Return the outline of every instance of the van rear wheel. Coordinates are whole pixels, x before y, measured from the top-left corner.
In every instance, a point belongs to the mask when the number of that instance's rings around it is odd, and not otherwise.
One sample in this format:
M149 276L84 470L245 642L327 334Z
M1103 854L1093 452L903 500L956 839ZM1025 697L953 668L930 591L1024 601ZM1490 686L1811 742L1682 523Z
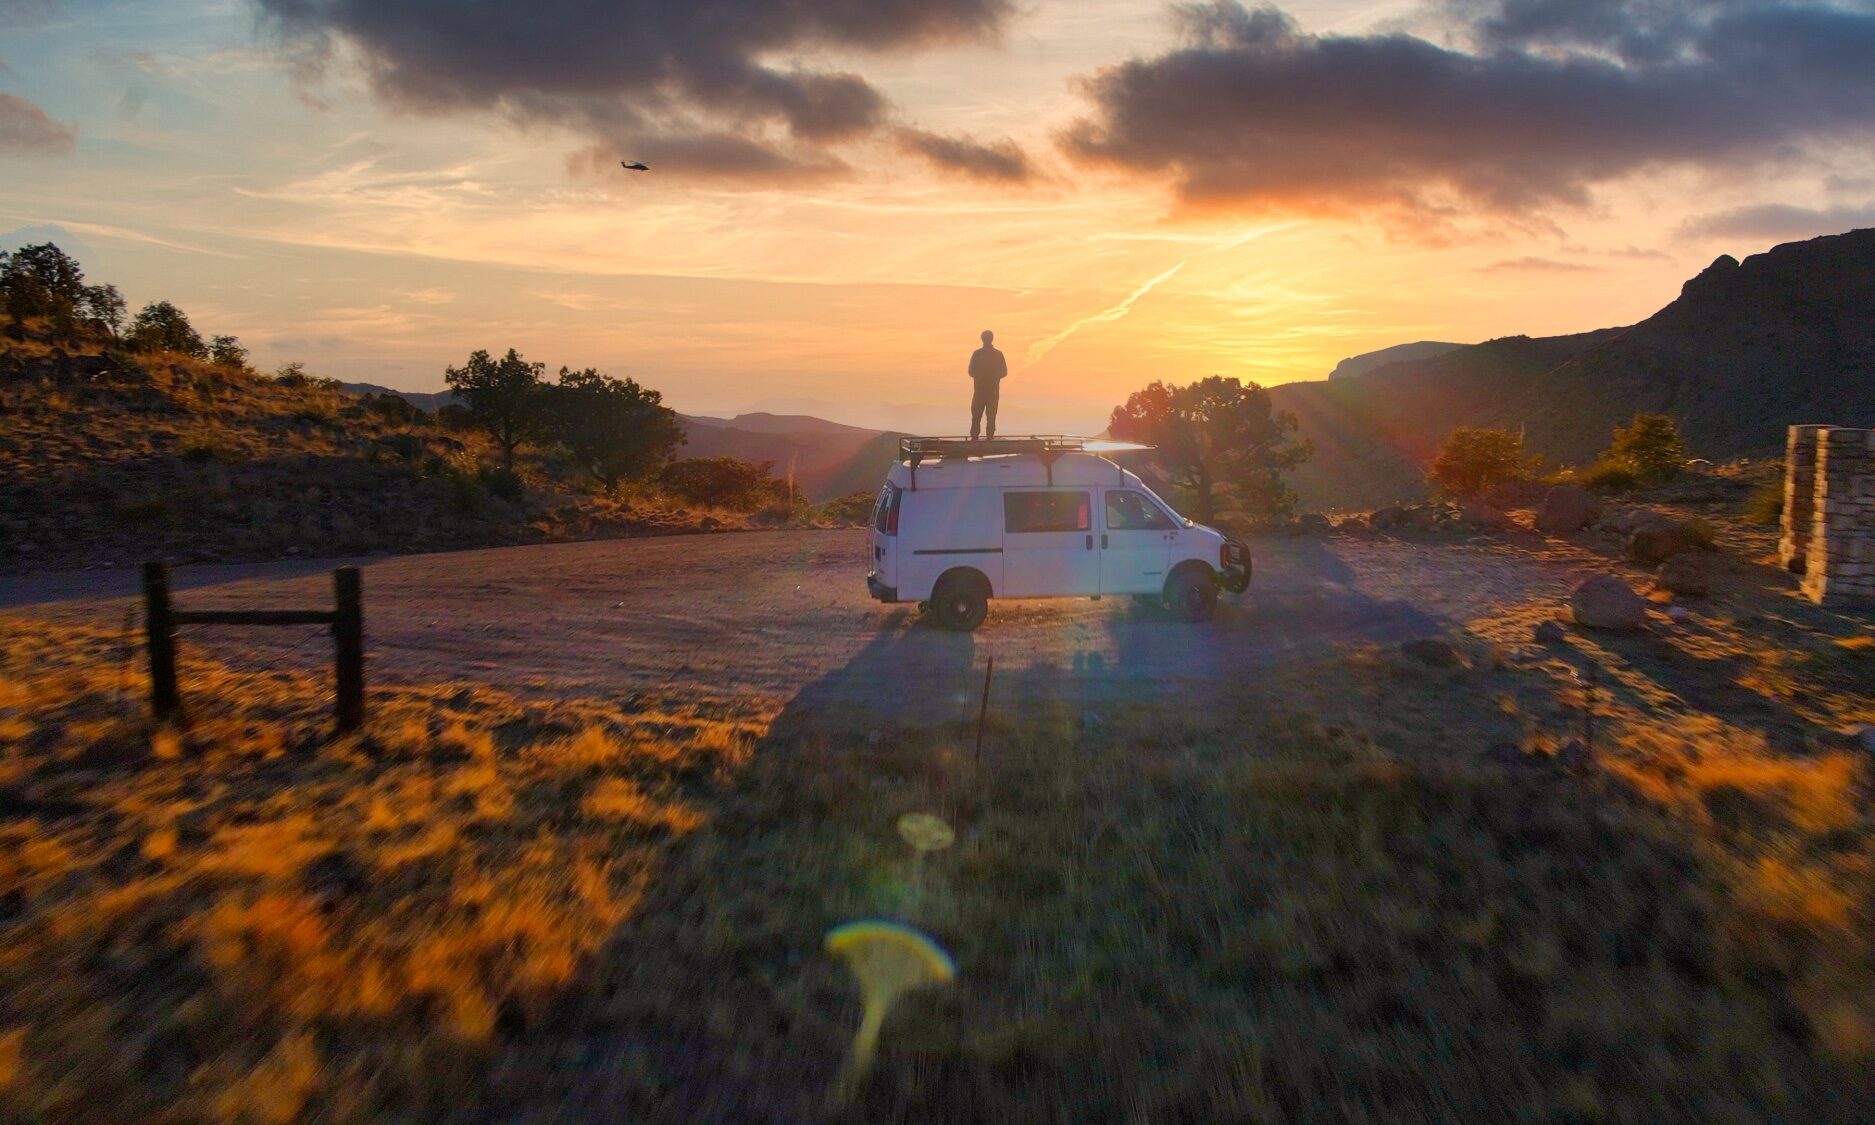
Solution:
M1174 617L1184 622L1200 622L1208 620L1214 615L1217 599L1217 587L1210 574L1194 566L1174 574L1166 583L1165 604Z
M967 575L954 575L944 579L933 593L929 603L932 619L941 627L951 631L968 632L978 627L987 616L988 593L982 581Z

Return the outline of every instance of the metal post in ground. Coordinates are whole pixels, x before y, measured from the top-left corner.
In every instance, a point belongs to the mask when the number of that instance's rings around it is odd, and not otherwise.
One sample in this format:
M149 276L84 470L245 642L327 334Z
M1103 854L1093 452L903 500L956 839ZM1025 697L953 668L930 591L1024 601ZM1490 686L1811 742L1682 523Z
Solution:
M181 714L176 663L176 637L167 566L159 561L145 562L142 573L149 667L151 682L151 706L154 720L160 724L175 721Z

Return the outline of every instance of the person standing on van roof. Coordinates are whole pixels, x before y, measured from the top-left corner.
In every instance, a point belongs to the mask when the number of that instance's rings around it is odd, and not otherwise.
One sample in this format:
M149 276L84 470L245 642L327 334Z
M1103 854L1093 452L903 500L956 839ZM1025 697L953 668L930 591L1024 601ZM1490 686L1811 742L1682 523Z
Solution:
M980 426L987 414L987 438L994 439L999 401L1000 383L1008 375L1004 353L992 346L993 332L985 329L981 334L982 346L971 355L967 371L975 386L971 407L972 417L970 435L971 441L978 438Z

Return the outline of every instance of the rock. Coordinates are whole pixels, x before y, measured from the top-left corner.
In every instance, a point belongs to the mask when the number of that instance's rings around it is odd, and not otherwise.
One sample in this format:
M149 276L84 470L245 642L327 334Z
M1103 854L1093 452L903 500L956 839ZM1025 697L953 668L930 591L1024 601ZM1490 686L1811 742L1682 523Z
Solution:
M1713 561L1707 554L1681 553L1668 558L1660 567L1656 575L1655 588L1682 596L1703 597L1712 593Z
M1710 549L1712 542L1711 529L1701 521L1668 521L1657 525L1643 527L1633 532L1627 543L1626 552L1628 558L1644 565L1657 565L1673 557L1687 552Z
M1675 605L1668 608L1667 613L1668 618L1676 623L1682 622L1690 616L1690 612L1682 606Z
M1376 510L1368 516L1368 526L1375 530L1388 530L1398 525L1404 517L1405 510L1398 506L1388 506Z
M1851 728L1848 733L1861 750L1875 755L1875 724L1863 724L1856 727Z
M1627 508L1608 515L1597 525L1615 532L1625 537L1645 528L1659 527L1672 522L1671 518L1663 513L1647 508Z
M1296 522L1297 533L1307 535L1325 535L1333 530L1333 523L1327 516L1320 513L1306 513L1299 517Z
M708 531L718 530L722 525L722 521L714 516L704 516L699 523L699 527L703 530Z
M1602 502L1594 494L1576 486L1559 485L1550 489L1542 501L1535 518L1536 528L1548 534L1578 531L1599 519Z
M1647 617L1646 602L1622 580L1614 575L1601 575L1585 581L1573 592L1570 602L1573 618L1577 624L1588 628L1631 631L1644 628Z
M1468 526L1499 531L1507 531L1516 528L1516 523L1508 513L1500 509L1479 503L1467 503L1460 508L1460 521Z
M1566 633L1561 623L1555 620L1546 620L1536 625L1533 631L1533 639L1536 643L1550 645L1563 643L1566 638Z
M1436 668L1455 668L1464 666L1465 660L1457 646L1444 638L1432 637L1405 642L1401 646L1402 655L1419 663Z
M1439 510L1429 505L1414 505L1403 510L1401 520L1402 525L1417 531L1432 531L1438 528Z

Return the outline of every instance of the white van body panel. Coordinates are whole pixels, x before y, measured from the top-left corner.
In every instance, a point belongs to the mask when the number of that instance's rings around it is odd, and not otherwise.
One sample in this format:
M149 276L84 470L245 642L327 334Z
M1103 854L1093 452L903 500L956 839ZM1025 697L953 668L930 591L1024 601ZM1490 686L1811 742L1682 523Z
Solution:
M941 460L913 467L900 462L891 468L874 512L868 585L884 601L926 601L943 575L965 567L982 575L993 597L1046 597L1121 594L1158 595L1180 564L1201 564L1210 575L1218 573L1225 536L1216 530L1184 521L1134 474L1105 458L1085 453L1064 453L1047 466L1038 456L1020 454Z

